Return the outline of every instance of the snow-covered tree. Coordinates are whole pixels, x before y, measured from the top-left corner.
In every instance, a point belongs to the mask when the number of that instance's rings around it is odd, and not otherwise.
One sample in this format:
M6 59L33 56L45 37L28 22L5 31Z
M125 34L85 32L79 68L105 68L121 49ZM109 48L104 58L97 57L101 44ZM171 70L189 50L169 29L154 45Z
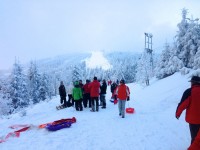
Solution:
M151 77L152 78L154 74L154 65L152 64L151 55L145 51L144 51L140 58L139 59L137 63L137 70L136 77L137 81L141 82L142 83L146 83L147 87L149 85L149 81Z
M25 107L29 105L29 98L27 88L27 82L25 75L23 74L21 65L19 63L15 62L13 66L13 70L11 75L10 90L10 97L12 101L12 105L14 109L19 109Z
M30 97L33 103L34 104L39 102L40 101L39 96L39 92L40 82L41 76L38 71L38 69L36 63L31 62L30 64L29 73L28 71L29 85L29 89Z
M13 107L10 106L12 106L12 102L10 98L10 96L9 89L10 89L7 82L5 82L9 80L7 78L3 78L1 79L0 80L0 117L1 115L5 115L9 114L10 110L13 110Z
M199 45L198 50L194 57L194 69L197 70L195 69L200 69L200 47ZM200 45L200 40L199 43Z
M181 22L177 25L179 30L178 31L176 37L175 35L175 40L173 45L171 49L164 48L166 49L162 52L161 59L157 66L157 72L156 77L159 78L163 78L167 76L171 75L176 72L179 71L186 73L190 70L186 68L197 69L198 69L200 65L200 59L199 61L200 51L199 53L200 47L200 27L198 23L198 19L188 18L187 17L187 10L184 8L182 11L182 18Z
M168 69L167 67L170 60L171 55L171 51L170 47L168 43L167 44L166 42L165 47L160 56L160 60L158 62L155 70L156 74L156 77L160 79L164 78L172 74L169 74Z
M121 70L122 70L123 78L126 82L127 83L131 83L135 81L136 79L136 66L137 68L136 57L135 59L130 57L126 59L124 59L124 62L123 62Z
M136 80L136 72L137 60L139 56L138 54L132 53L127 52L127 53L116 52L114 53L110 53L112 54L108 56L109 62L110 62L112 66L113 67L109 69L109 73L107 78L115 81L118 80L123 79L128 83L132 82Z
M197 21L199 19L187 18L187 13L188 13L186 9L183 9L182 12L182 20L178 25L178 32L176 36L176 46L175 53L178 58L183 62L184 67L191 68L193 68L195 64L194 63L194 58L197 52L200 45L199 43L200 39L200 27Z
M81 70L79 67L75 65L72 71L72 81L74 82L79 80L82 79Z
M51 97L51 91L52 93L51 88L49 84L49 78L44 72L43 75L42 74L39 88L39 100L42 101L40 100L44 101L46 99Z

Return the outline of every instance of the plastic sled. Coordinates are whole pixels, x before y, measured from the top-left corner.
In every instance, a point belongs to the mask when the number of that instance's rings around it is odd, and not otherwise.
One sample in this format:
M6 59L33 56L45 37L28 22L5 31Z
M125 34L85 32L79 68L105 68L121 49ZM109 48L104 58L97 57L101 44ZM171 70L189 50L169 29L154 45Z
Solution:
M65 128L69 128L71 126L71 122L63 122L65 123L58 124L52 125L54 124L47 124L46 129L48 129L50 131L55 131Z
M128 107L130 108L126 108L126 113L133 114L135 112L134 108Z

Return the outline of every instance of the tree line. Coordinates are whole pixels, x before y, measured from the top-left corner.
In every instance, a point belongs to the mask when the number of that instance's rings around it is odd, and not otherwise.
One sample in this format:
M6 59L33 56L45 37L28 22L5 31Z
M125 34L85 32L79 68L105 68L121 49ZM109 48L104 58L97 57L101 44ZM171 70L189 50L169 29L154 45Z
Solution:
M165 46L160 55L155 53L153 55L153 67L151 63L151 58L145 49L143 53L139 54L129 52L111 53L106 56L112 66L110 69L106 70L99 68L92 69L87 67L85 61L79 61L86 57L84 56L79 58L71 56L67 58L62 57L52 62L44 63L31 61L28 67L23 67L18 60L14 62L12 71L9 76L0 79L0 115L5 114L10 114L18 111L30 105L33 105L45 100L50 99L58 94L58 89L60 81L63 81L66 86L75 81L80 80L84 81L87 79L92 80L95 75L101 80L111 80L124 79L128 83L137 82L146 84L147 79L154 77L161 79L171 75L179 71L183 72L184 74L188 73L190 69L197 70L200 68L200 26L197 19L187 18L187 9L182 9L182 19L180 23L178 23L178 31L174 38L174 43L170 44L166 43ZM66 60L69 60L66 64Z

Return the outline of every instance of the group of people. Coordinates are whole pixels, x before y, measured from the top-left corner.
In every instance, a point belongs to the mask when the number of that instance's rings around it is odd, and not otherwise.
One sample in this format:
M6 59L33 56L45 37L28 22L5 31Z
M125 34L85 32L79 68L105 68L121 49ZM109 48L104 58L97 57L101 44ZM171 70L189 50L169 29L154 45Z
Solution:
M101 81L98 80L97 77L94 77L92 83L90 80L86 80L85 84L82 83L82 80L77 81L73 83L73 87L71 86L68 87L68 91L66 92L65 86L64 85L62 80L60 83L59 89L60 99L60 103L61 103L63 107L67 107L72 106L69 104L75 105L76 110L79 111L83 111L83 107L85 108L89 107L91 112L97 112L99 111L99 107L100 105L102 109L106 109L106 100L107 84L105 79ZM118 101L119 114L123 119L125 116L125 104L130 98L130 91L127 85L125 85L125 82L122 78L119 85L115 82L112 83L111 86L112 97L119 100ZM67 92L68 94L68 102L66 99L66 94Z
M189 124L190 131L191 137L191 144L188 150L200 150L200 77L196 76L193 76L189 82L191 82L191 87L189 88L184 92L180 102L177 107L177 109L175 115L178 120L182 113L186 108L186 115L185 119ZM89 81L91 80L86 80L86 84L84 85L83 85L81 80L74 83L74 87L69 88L68 93L68 101L69 103L71 99L72 101L73 106L75 101L75 107L77 111L82 111L84 105L85 109L89 104L89 108L90 106L92 112L99 111L99 105L101 105L102 105L102 108L106 108L106 98L107 84L105 80L103 80L101 84L97 79L97 77L94 77L92 82ZM117 99L118 101L119 114L123 119L125 116L125 107L126 101L130 101L130 91L128 86L126 85L124 80L123 79L121 79L118 85L115 81L111 84L111 88L112 98ZM59 89L60 98L62 104L66 107L67 107L66 96L66 91L63 82L61 81ZM100 99L100 104L99 103L99 97ZM83 102L83 107L82 105Z
M85 84L82 83L82 80L76 81L73 84L74 87L71 87L71 85L68 89L68 101L66 101L66 90L62 80L60 83L59 91L60 97L60 102L64 107L68 107L68 103L72 103L73 107L75 105L76 110L78 111L82 111L84 106L84 108L88 108L87 107L91 108L91 111L99 111L99 106L101 105L103 110L104 109L106 108L106 97L107 85L105 80L99 81L98 82L97 77L94 77L92 83L91 81L87 79ZM100 105L99 102L99 98L100 100Z

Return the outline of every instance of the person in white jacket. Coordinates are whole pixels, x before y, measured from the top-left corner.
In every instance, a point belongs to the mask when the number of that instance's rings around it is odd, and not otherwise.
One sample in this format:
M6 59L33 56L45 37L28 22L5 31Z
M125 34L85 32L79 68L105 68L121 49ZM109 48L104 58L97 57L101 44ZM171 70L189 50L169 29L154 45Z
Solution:
M68 98L68 102L72 103L72 106L74 106L74 101L72 96L72 92L74 87L73 82L70 82L69 86L67 88Z

